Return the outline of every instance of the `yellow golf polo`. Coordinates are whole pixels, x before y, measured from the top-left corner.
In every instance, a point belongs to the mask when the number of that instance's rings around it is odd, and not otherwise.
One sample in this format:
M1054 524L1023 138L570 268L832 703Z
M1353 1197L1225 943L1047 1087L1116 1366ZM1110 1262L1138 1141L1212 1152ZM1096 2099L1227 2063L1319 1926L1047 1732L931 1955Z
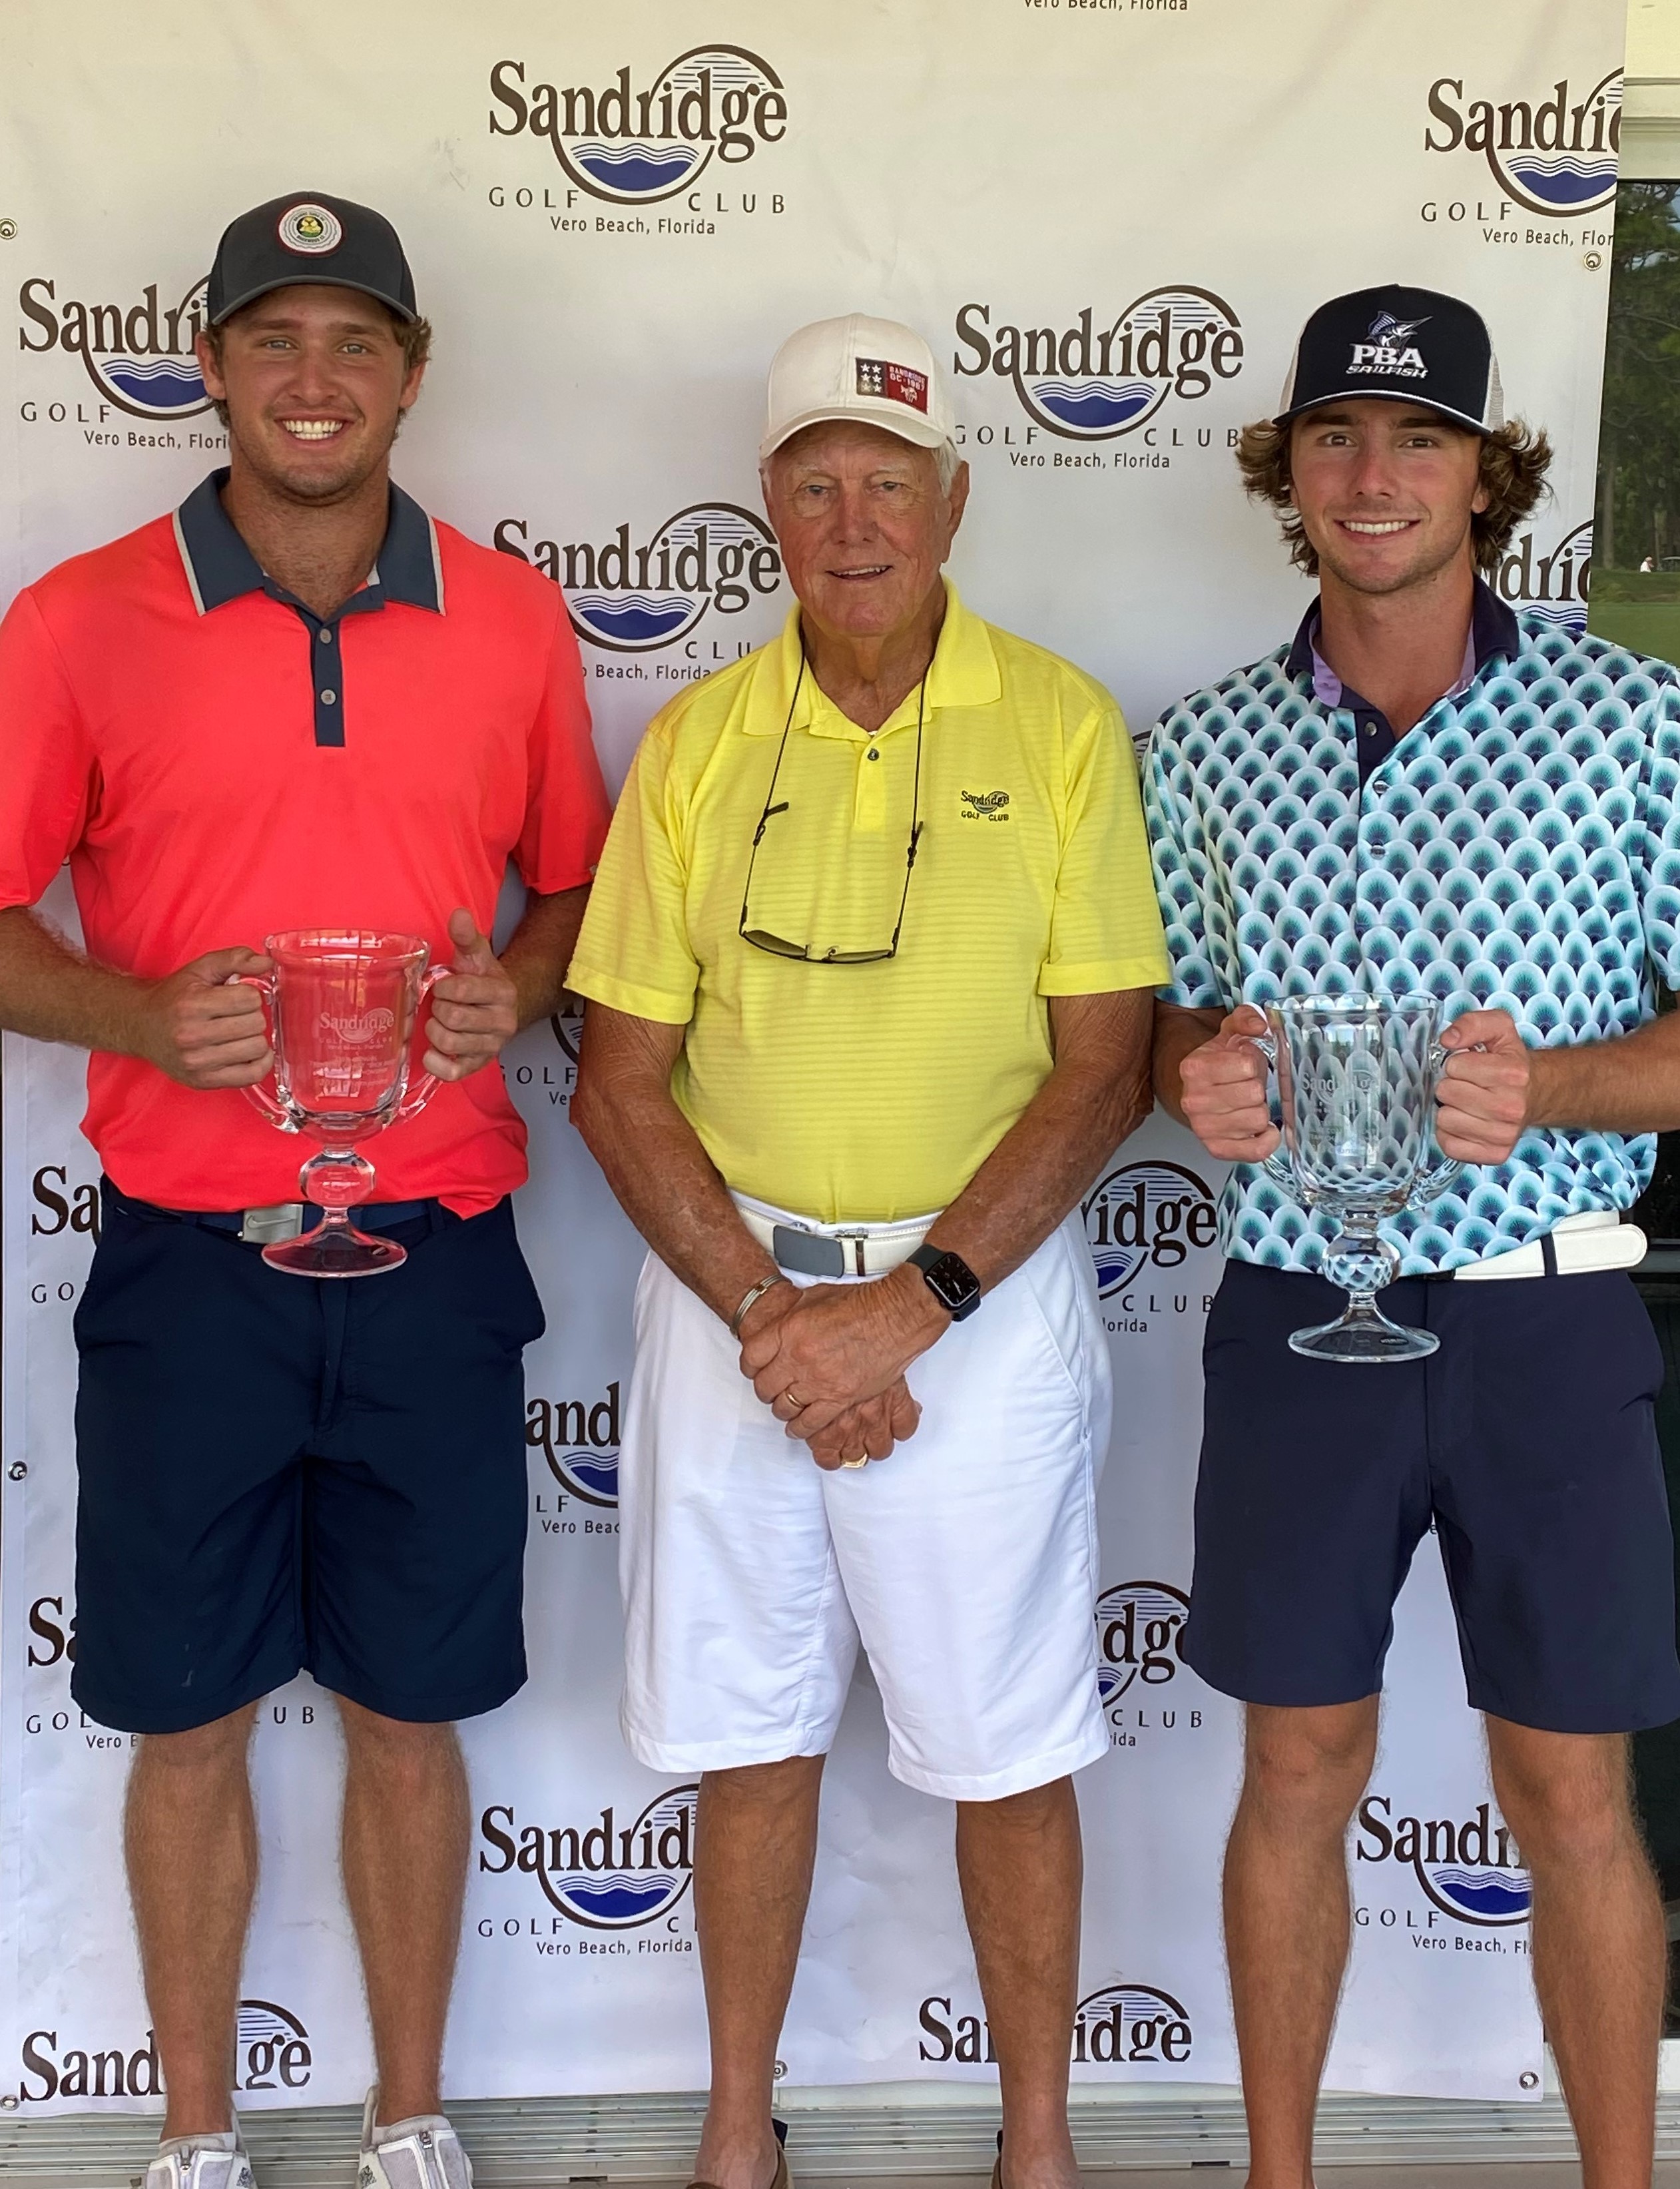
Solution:
M947 610L926 682L873 735L846 719L803 670L796 608L778 640L675 698L649 724L619 803L568 981L579 994L629 1015L688 1028L672 1092L725 1180L736 1190L820 1222L877 1221L934 1212L957 1196L1051 1070L1048 998L1156 987L1168 976L1131 750L1117 708L1101 687L1063 660L970 614L949 588ZM821 963L825 955L887 951L904 906L897 954L852 963ZM812 958L772 953L743 939L744 926ZM921 829L905 896L913 819Z

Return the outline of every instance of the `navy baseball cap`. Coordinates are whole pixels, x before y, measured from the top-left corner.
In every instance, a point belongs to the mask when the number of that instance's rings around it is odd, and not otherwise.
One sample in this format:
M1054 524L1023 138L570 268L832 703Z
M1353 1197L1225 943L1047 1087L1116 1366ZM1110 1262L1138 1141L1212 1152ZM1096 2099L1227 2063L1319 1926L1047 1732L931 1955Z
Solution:
M396 230L384 217L369 208L326 194L298 192L278 198L240 216L223 233L208 280L208 324L218 326L232 314L266 293L297 283L345 286L377 299L405 322L418 319L413 278Z
M1424 289L1389 284L1344 295L1322 304L1309 316L1298 342L1275 421L1277 425L1331 402L1372 398L1411 402L1429 408L1479 433L1496 432L1504 422L1502 387L1487 326L1479 313L1460 299Z

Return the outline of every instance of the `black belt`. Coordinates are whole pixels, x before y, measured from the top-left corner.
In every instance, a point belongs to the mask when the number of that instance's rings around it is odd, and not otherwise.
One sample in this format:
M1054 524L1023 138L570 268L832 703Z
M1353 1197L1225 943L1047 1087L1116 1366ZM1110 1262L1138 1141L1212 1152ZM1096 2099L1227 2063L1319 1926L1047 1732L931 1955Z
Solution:
M286 1203L259 1209L223 1211L184 1210L148 1202L118 1191L120 1200L144 1215L228 1234L252 1242L297 1236L315 1228L322 1219L322 1211L309 1203ZM398 1202L369 1202L349 1211L353 1223L365 1230L386 1231L409 1222L435 1217L443 1206L436 1197ZM287 1219L294 1209L300 1215L297 1230L292 1230Z

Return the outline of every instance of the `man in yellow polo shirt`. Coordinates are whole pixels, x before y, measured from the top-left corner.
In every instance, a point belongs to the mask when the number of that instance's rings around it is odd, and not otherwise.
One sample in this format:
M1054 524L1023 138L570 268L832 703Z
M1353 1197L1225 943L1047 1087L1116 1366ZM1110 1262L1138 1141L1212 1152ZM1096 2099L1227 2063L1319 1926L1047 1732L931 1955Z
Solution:
M772 2074L812 1873L819 1781L862 1641L880 1688L896 1776L957 1806L957 1861L1003 2090L1004 2189L1067 2189L1078 2179L1065 2109L1078 1939L1080 1843L1071 1773L1107 1751L1094 1653L1095 1485L1108 1437L1109 1369L1078 1199L1147 1106L1151 992L1167 972L1130 749L1112 699L1077 669L970 614L941 574L969 491L931 353L908 328L856 315L800 330L773 361L761 464L768 511L798 603L780 640L681 695L651 723L623 794L568 980L591 1002L574 1117L651 1250L637 1294L636 1358L621 1456L622 1575L628 1622L624 1728L636 1757L658 1771L702 1773L694 1885L714 2070L697 2175L716 2189L778 2189L786 2175L771 2124Z

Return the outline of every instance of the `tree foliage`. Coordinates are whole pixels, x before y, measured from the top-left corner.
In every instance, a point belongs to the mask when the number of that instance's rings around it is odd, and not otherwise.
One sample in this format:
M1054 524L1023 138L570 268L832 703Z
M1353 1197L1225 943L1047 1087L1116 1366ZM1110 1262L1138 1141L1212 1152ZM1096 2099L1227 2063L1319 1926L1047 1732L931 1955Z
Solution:
M1600 568L1635 568L1644 557L1680 553L1680 188L1672 182L1626 181L1618 191L1610 294L1594 542L1595 562Z

